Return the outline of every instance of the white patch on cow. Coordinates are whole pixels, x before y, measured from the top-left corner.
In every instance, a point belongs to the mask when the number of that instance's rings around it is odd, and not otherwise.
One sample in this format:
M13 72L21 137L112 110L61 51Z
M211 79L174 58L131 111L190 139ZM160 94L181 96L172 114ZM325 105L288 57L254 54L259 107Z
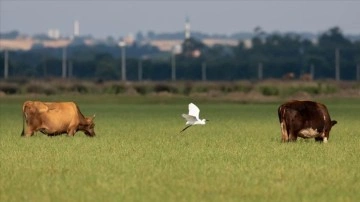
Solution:
M282 121L280 125L281 125L282 140L284 141L288 141L288 134L286 129L286 125L284 121Z
M327 137L324 137L323 139L323 143L327 143L328 141Z
M281 127L282 133L286 133L286 130L284 121L282 122L281 122L280 126L281 124Z
M318 133L317 129L307 128L308 129L303 129L299 132L299 136L301 137L308 138L312 138L320 136L319 135L319 131Z

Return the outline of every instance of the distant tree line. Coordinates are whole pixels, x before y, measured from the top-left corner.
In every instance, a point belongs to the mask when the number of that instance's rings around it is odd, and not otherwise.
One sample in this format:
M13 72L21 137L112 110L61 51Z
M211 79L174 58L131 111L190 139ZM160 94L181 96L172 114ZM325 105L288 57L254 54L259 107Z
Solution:
M182 52L177 54L162 52L155 47L148 45L141 45L137 43L126 47L126 79L135 81L139 79L148 80L172 80L172 70L176 70L176 80L200 80L206 78L206 80L228 80L282 78L287 73L292 72L298 77L303 74L312 73L315 79L335 78L335 67L337 61L341 80L354 80L358 79L360 59L360 41L352 41L345 37L339 27L334 27L319 36L317 42L315 43L296 34L283 34L277 33L267 34L259 28L255 29L255 33L251 40L253 46L249 49L242 40L235 46L216 45L209 47L193 37L184 41L182 45ZM89 46L75 40L73 44L65 48L54 48L34 47L28 51L9 51L9 77L45 78L54 77L62 77L64 53L66 58L67 77L82 79L117 80L121 79L121 50L117 43ZM0 57L0 77L4 77L5 55L3 51ZM336 62L336 50L340 56Z

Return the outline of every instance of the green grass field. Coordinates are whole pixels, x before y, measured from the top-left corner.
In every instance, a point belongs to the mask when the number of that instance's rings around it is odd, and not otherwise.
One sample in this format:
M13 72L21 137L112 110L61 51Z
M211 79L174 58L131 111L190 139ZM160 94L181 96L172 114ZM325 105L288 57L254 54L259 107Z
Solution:
M300 139L295 143L281 143L280 129L277 116L277 108L280 103L266 104L246 104L199 102L194 101L201 109L200 116L210 120L207 125L191 127L183 133L179 134L185 123L180 114L186 112L190 100L170 101L123 101L117 98L102 99L106 104L99 103L92 98L86 97L77 100L81 110L88 117L96 112L96 137L90 138L79 132L72 138L65 135L50 138L38 132L31 138L20 138L22 127L21 105L25 99L0 98L0 201L357 201L360 197L360 131L359 115L360 109L360 102L339 100L326 103L332 118L338 121L331 132L329 142L325 144L316 143L313 139L309 140ZM47 97L47 101L57 98Z

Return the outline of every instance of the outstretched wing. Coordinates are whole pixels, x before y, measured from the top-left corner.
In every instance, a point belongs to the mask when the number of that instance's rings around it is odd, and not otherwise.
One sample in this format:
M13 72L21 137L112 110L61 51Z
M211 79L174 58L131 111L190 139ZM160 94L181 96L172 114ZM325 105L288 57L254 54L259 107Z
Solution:
M191 103L188 105L189 111L189 115L196 117L197 120L199 120L199 116L200 110L195 104Z
M186 119L186 121L190 123L195 123L193 122L197 121L196 117L191 115L186 114L182 114L182 117Z
M189 125L187 126L183 129L180 131L180 133L184 131L191 126L193 125Z

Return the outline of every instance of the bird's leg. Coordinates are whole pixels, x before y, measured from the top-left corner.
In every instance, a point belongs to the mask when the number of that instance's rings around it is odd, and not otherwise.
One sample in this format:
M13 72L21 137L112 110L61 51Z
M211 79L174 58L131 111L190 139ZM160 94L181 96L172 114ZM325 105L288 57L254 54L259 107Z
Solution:
M193 125L189 125L187 126L182 130L181 129L180 133L184 131L191 126Z

